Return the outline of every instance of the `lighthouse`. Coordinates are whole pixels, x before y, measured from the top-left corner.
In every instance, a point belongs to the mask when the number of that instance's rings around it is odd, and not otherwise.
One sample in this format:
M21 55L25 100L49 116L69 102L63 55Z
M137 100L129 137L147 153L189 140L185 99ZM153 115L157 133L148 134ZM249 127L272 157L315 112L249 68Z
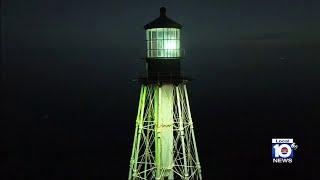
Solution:
M181 33L182 25L169 18L166 14L166 8L160 7L160 16L151 22L144 26L146 37L146 53L145 55L146 71L145 75L138 78L141 88L138 109L135 126L134 138L129 169L129 180L147 180L151 179L162 180L171 180L175 179L192 180L202 180L201 169L197 148L193 123L186 84L191 80L181 74L181 61L184 57L184 52L181 46Z

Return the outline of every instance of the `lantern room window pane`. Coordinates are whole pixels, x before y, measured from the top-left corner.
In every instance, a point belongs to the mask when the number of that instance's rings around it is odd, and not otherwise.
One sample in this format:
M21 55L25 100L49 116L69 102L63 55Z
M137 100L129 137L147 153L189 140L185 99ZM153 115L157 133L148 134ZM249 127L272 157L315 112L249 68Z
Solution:
M151 37L152 39L156 39L157 37L156 30L152 30L151 33Z
M173 33L171 29L168 31L168 38L166 39L171 39L173 35Z
M163 30L162 29L158 29L157 32L157 39L163 39Z
M177 32L176 39L180 39L180 30L178 28Z
M176 30L174 28L172 31L172 35L171 39L176 39Z
M159 57L163 57L163 50L157 50L157 56Z
M151 48L149 49L157 49L157 41L151 41Z
M156 54L156 50L151 50L151 57L157 57Z
M157 40L157 48L155 49L163 49L164 48L163 45L163 41L165 40Z
M164 38L165 39L169 38L168 37L168 28L163 28Z

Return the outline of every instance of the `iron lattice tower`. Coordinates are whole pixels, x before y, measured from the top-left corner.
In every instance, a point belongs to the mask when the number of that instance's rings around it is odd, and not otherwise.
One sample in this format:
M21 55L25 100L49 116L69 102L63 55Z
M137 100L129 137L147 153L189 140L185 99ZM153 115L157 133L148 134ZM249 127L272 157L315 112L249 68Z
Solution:
M130 163L129 180L147 179L168 180L178 179L191 180L202 180L201 169L197 149L194 131L189 102L186 85L189 79L181 75L180 70L180 61L183 56L183 52L180 47L180 31L183 26L170 19L166 15L166 10L163 6L160 10L160 17L145 26L147 43L146 62L147 75L138 79L141 84L140 96L132 153Z

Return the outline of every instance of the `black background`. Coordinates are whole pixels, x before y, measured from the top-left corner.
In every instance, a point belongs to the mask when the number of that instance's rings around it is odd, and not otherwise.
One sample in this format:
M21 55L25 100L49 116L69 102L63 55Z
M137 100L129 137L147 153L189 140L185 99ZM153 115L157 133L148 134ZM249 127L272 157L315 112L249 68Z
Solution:
M130 81L144 71L144 61L140 59L144 54L145 41L143 26L158 16L159 7L166 6L168 16L184 25L183 34L183 45L186 50L186 58L182 63L184 72L195 78L188 86L200 158L202 166L204 179L303 179L310 180L319 178L319 158L320 80L320 24L319 1L281 0L258 1L254 0L230 1L221 0L211 1L104 1L61 0L51 1L35 0L31 1L13 0L3 0L1 8L2 46L1 81L2 101L0 148L0 179L30 179L34 180L67 179L127 179L129 162L132 145L136 111L138 106L139 85ZM272 164L271 153L271 139L276 137L293 138L299 146L292 164Z

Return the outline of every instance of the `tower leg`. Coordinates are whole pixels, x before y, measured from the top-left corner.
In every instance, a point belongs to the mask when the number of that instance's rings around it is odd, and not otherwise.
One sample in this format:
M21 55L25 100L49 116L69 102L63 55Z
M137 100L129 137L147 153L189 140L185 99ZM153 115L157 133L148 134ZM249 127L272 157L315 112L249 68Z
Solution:
M198 176L199 180L202 180L201 169L198 153L197 148L194 132L193 122L192 120L190 107L187 91L186 85L184 84L183 86L184 94L186 102L187 110L187 115L188 117L191 130L192 142L195 155L196 163L196 168L198 172Z
M130 180L134 178L133 177L132 173L136 172L136 170L134 170L134 164L136 163L135 154L137 138L136 139L137 135L139 122L142 102L143 100L144 87L142 85L140 92L139 100L138 111L136 121L136 126L135 130L133 146L131 156L130 162L129 175L128 179Z
M184 119L182 115L181 103L180 96L180 86L177 86L176 89L176 95L178 111L179 127L179 132L181 140L183 162L184 171L183 175L184 177L183 179L187 180L189 175L188 172L187 158L186 149L185 140Z
M141 94L140 98L139 107L136 124L136 129L134 142L134 146L131 159L132 163L130 168L132 169L132 172L129 173L133 173L131 177L133 178L131 179L136 179L138 175L137 172L137 166L138 156L140 148L140 144L142 131L143 126L142 128L143 123L144 115L146 92L146 87L144 86L142 86L141 90ZM130 179L130 176L129 177Z

